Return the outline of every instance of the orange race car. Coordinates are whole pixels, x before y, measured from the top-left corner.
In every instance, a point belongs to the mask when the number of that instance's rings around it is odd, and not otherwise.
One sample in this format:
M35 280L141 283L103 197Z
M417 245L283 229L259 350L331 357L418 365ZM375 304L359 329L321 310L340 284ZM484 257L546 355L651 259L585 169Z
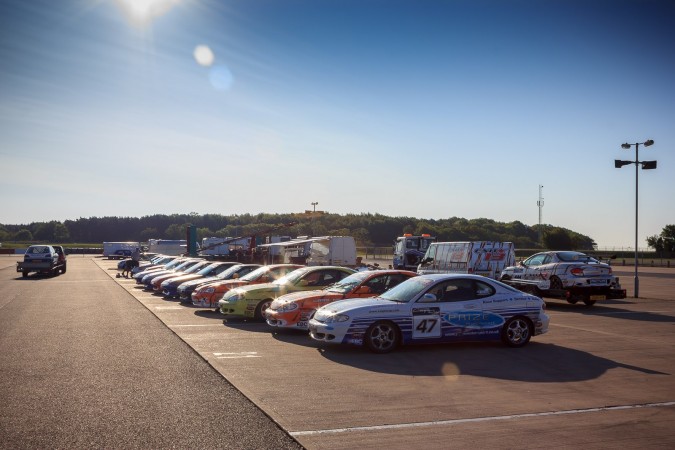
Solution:
M357 272L341 280L324 290L294 292L278 297L265 312L267 322L270 326L308 330L308 322L318 308L338 300L353 298L374 297L383 293L401 282L418 275L414 272L403 270L374 270Z
M303 266L295 264L273 264L261 267L240 278L210 283L198 287L191 295L193 305L201 307L215 308L223 295L231 289L246 285L253 284L269 283Z

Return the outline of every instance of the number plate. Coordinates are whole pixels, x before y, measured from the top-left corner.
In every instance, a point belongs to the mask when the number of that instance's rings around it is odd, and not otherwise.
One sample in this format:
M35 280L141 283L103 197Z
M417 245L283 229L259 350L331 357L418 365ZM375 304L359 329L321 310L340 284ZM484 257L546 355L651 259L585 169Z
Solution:
M593 295L589 296L589 299L594 301L601 300L606 300L606 296L604 295Z

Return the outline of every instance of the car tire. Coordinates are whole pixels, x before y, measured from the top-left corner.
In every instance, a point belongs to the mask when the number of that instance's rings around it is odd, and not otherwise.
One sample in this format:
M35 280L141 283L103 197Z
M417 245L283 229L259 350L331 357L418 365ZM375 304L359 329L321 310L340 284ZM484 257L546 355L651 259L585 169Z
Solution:
M267 299L262 301L256 306L255 313L254 317L258 320L260 320L265 321L266 319L264 314L267 309L269 308L272 303L273 299Z
M500 281L504 282L509 281L511 280L511 276L509 275L504 275L502 276L501 276L499 281Z
M501 337L504 343L510 347L514 347L515 348L524 346L528 343L532 335L532 326L529 320L521 316L516 316L507 320L502 329Z
M389 321L378 321L370 326L366 332L364 343L367 348L372 352L382 354L391 352L400 344L401 338L401 334L399 328L393 323Z
M568 297L567 302L574 305L575 304L579 301L578 300L577 298L569 298Z
M24 277L24 278L28 276L28 271L22 271L22 277Z
M64 274L66 273L67 268L65 264L64 264L61 270L61 273Z
M589 307L594 305L597 302L594 300L585 299L584 301L583 299L584 304Z
M550 282L550 289L553 290L562 290L563 286L561 280L556 276L552 276Z

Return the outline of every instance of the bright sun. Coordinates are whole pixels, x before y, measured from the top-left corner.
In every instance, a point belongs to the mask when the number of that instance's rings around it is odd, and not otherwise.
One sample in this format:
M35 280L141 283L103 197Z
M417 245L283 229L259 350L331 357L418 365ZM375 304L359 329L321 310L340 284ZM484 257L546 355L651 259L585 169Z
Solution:
M179 0L116 0L116 2L124 11L132 22L141 25L146 24L156 17L165 13L178 3L181 1Z

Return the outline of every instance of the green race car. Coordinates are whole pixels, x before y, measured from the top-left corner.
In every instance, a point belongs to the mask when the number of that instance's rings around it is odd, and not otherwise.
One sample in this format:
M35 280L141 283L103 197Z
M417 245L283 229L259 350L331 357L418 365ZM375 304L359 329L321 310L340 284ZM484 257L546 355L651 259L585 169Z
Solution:
M261 320L265 320L265 311L277 297L291 292L322 289L356 272L352 269L338 266L313 266L311 267L302 267L271 283L244 286L228 291L218 303L219 311L225 315L255 318Z

